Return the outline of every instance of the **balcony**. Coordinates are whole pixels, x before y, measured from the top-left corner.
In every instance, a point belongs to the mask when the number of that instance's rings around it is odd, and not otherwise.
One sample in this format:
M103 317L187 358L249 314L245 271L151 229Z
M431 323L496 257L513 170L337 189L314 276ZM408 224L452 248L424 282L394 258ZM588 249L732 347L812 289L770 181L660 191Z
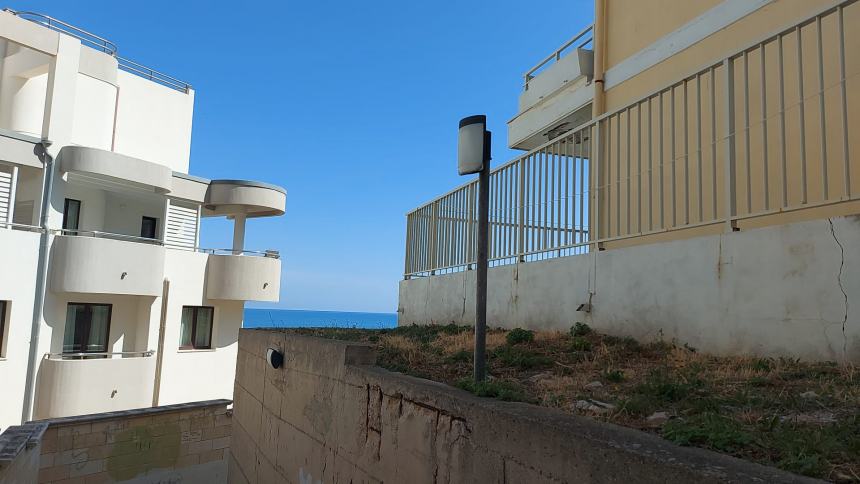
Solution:
M160 296L162 289L165 249L160 241L138 237L93 231L62 231L63 235L56 236L52 249L50 287L53 292L138 295L145 296Z
M508 122L509 147L516 149L531 150L550 139L587 121L591 118L590 104L593 97L593 90L591 84L594 68L593 51L589 47L592 41L592 26L589 26L524 74L524 89L519 99L518 114Z
M60 353L45 355L39 369L34 419L43 419L146 407L151 406L155 368L155 359L152 351L139 352L64 354Z
M246 251L211 251L207 266L207 298L215 300L235 300L277 302L279 298L281 263L277 252L269 251L261 253Z

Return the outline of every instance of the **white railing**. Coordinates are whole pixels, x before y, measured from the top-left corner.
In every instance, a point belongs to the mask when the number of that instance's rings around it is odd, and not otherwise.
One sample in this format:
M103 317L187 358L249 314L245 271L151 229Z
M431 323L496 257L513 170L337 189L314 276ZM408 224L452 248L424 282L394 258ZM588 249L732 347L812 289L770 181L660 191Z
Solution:
M187 93L192 89L190 84L125 58L119 57L117 45L109 40L70 24L47 15L36 12L18 11L7 8L3 10L24 19L61 33L69 35L81 41L82 44L103 52L116 58L120 69L134 74L173 89Z
M91 230L64 229L56 231L57 235L102 238L121 241L125 241L155 245L165 245L162 240L144 237Z
M44 355L44 359L53 360L63 360L72 359L93 358L111 359L130 358L152 357L156 351L152 350L146 350L144 351L110 352L73 352L47 353Z
M524 81L524 89L528 89L529 81L535 77L538 72L551 63L559 60L567 53L566 51L574 45L576 49L585 47L591 43L593 39L593 24L588 26L565 43L529 70L523 75Z
M786 223L783 213L814 209L810 216L823 217L845 212L845 208L825 208L858 200L860 189L860 164L850 155L860 149L860 140L852 138L848 113L860 110L860 96L847 96L847 82L857 82L860 70L846 73L846 52L859 46L845 46L845 8L860 8L854 0L848 0L786 30L764 36L760 41L626 106L596 118L491 171L490 258L495 265L577 254L618 246L617 242L680 230L710 226L723 231L736 231L740 222L757 219L756 224ZM405 278L470 269L475 260L476 183L471 181L407 214ZM822 52L836 53L826 61Z

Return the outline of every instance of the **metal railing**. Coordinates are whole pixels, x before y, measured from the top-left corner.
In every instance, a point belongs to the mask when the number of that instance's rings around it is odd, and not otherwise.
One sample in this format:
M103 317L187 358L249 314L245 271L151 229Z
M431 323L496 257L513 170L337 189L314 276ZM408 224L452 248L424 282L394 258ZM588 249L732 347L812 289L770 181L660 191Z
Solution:
M62 229L55 232L59 235L68 236L75 236L97 238L101 238L121 241L125 241L155 245L165 245L162 240L144 237L91 230L82 230Z
M134 74L173 89L187 93L192 89L190 84L125 58L119 57L117 45L109 40L70 24L47 15L36 12L22 11L16 11L6 7L5 11L21 18L43 26L55 31L69 35L81 41L82 44L88 46L112 56L116 57L120 69Z
M717 231L735 231L741 221L756 219L759 225L786 223L785 213L826 207L858 200L860 163L850 156L860 150L860 139L851 138L848 113L860 110L860 97L847 95L847 82L858 82L860 69L846 70L845 8L858 7L856 0L848 0L781 32L769 34L754 44L705 67L626 106L596 118L491 171L491 259L496 265L589 252L646 236L708 226ZM475 182L470 182L407 214L405 278L469 269L475 261ZM828 210L819 210L814 217L828 217Z
M528 89L529 81L534 78L539 71L552 62L560 60L565 55L567 50L572 46L576 48L583 48L592 42L593 24L588 26L565 43L560 47L529 70L523 75L524 79L524 89Z
M47 353L44 355L44 359L55 360L60 360L96 358L105 359L132 358L150 357L154 355L155 351L153 350L148 350L144 351L110 352L79 352L69 353L65 352L57 353Z

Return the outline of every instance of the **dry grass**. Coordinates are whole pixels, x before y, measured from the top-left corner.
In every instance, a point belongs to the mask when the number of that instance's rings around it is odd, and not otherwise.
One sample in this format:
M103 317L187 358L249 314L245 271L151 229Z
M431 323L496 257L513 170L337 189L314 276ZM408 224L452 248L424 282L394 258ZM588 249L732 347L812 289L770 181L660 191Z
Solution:
M506 330L492 329L487 334L488 370L492 379L480 387L468 383L472 371L473 329L450 325L398 328L394 330L304 330L321 336L367 341L377 345L379 365L390 369L466 388L476 394L509 400L521 400L657 433L677 443L705 447L803 474L839 482L860 482L860 373L856 366L827 363L807 363L788 358L720 357L701 353L687 346L663 341L643 342L600 334L581 327L576 334L554 331L535 331L531 337L509 345ZM608 411L584 412L575 408L576 401L588 399L613 405ZM658 410L672 416L668 422L655 426L647 418Z

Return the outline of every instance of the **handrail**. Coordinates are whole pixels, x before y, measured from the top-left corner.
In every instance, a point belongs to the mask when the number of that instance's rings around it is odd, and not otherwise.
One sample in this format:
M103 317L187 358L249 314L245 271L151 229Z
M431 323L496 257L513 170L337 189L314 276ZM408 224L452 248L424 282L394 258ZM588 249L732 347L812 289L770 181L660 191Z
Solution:
M118 56L118 48L116 44L109 40L70 24L47 15L30 11L18 11L5 7L6 12L58 32L69 35L79 40L84 44L101 51L116 58L118 63L118 68L160 84L187 94L191 89L191 84L160 72L128 59Z
M587 36L589 36L577 45L577 48L582 48L593 40L589 34L593 31L594 26L591 24L577 34L552 53L537 64L524 74L524 86L527 90L529 81L535 77L534 73L553 60L557 61L561 58L564 51L581 39Z
M107 39L70 24L47 15L36 12L28 11L16 11L6 7L4 10L23 19L42 25L50 29L67 34L80 40L85 43L110 55L115 56L117 52L117 48L116 44Z
M122 57L116 56L119 68L171 88L187 93L191 90L192 86L188 83L138 63Z
M123 358L132 357L150 357L154 355L155 351L153 350L146 350L144 351L109 352L87 352L67 353L63 352L59 353L47 353L44 355L44 359L62 360L69 359L77 359L83 357L94 357L105 356L113 358L115 355Z
M185 250L213 255L234 255L241 256L262 257L280 259L280 254L278 250L271 249L259 251L260 250L241 250L239 251L231 249L192 247L175 244L165 243L165 247L174 249Z
M63 229L56 231L58 235L71 236L76 236L98 238L103 238L115 240L121 240L145 243L155 245L165 245L162 240L136 236L91 230Z

